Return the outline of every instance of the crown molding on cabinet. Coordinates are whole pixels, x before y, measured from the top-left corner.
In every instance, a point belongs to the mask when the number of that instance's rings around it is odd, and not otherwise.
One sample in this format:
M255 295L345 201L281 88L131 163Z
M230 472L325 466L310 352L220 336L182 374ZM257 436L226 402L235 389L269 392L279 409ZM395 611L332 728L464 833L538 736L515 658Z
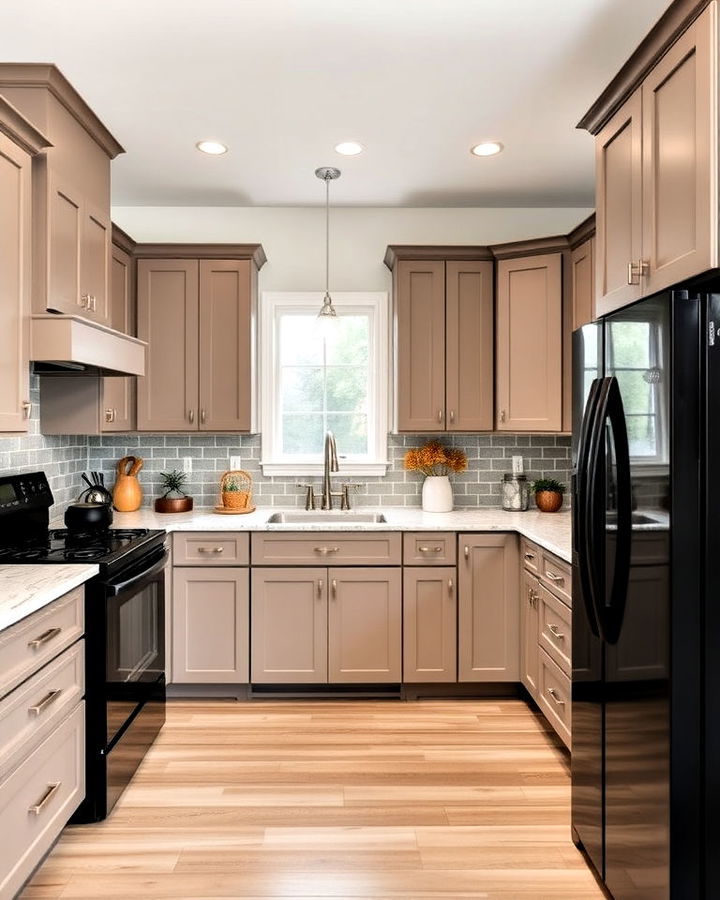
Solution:
M138 259L183 259L188 258L211 259L251 259L259 270L267 260L262 244L182 243L139 243L134 246L133 255Z
M596 229L596 221L595 212L578 225L573 231L568 234L567 238L570 249L573 250L595 235Z
M134 254L137 244L127 233L114 223L112 223L112 232L111 236L112 244L131 256Z
M44 149L52 146L51 142L23 116L16 107L0 95L0 132L6 135L28 153L34 155Z
M44 63L0 63L0 93L4 87L42 88L50 92L70 113L82 126L108 155L112 159L125 152L123 148L55 65Z
M444 261L493 260L493 255L490 248L486 246L456 245L445 246L433 245L429 246L419 245L388 245L384 259L385 264L391 271L398 260L437 260Z
M638 87L644 78L668 49L709 4L711 0L675 0L651 29L630 58L611 81L578 123L577 128L584 129L596 135L630 94Z
M568 236L564 235L546 237L495 245L490 248L494 258L498 260L560 252L569 249Z

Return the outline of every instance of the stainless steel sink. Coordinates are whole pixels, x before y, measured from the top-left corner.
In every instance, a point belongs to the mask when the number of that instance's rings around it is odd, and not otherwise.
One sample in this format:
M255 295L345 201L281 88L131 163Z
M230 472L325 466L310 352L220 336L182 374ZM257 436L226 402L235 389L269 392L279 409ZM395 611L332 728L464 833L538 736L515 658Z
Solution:
M334 525L349 524L381 524L387 521L384 514L375 512L363 512L332 510L327 511L285 512L272 513L267 520L268 524L330 524Z

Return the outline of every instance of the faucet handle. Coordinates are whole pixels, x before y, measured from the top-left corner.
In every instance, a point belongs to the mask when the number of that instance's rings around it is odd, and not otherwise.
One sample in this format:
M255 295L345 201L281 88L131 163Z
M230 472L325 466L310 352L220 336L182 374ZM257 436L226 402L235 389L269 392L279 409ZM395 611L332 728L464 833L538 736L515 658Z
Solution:
M314 510L316 509L315 500L314 488L312 483L297 483L296 486L305 489L306 491L305 507L306 511Z
M353 482L346 482L341 485L341 510L351 510L350 495L351 492L356 492L360 489L361 485Z

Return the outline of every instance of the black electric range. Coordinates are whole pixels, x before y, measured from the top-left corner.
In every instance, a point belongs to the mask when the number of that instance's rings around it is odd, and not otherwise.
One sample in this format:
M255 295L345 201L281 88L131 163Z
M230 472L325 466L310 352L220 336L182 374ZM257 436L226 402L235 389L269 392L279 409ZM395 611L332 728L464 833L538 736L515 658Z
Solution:
M167 560L164 529L116 529L79 531L49 528L49 511L54 499L44 472L0 477L0 564L97 564L100 573L85 583L86 797L73 818L73 823L104 820L131 779L138 766L165 721L165 616L164 571Z

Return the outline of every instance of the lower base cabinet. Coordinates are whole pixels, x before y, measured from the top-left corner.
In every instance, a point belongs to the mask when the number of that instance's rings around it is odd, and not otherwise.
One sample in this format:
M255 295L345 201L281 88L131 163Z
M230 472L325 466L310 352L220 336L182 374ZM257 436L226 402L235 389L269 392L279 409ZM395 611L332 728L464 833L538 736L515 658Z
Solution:
M537 701L538 693L539 667L539 648L538 643L539 623L540 585L538 578L524 570L521 574L520 610L520 678L521 682L533 698Z
M224 684L247 683L249 676L249 577L247 568L223 567L177 567L173 568L173 616L172 657L173 683L209 683Z
M306 567L286 568L252 567L252 616L251 639L252 681L256 683L302 684L397 683L402 678L401 619L401 577L399 568L367 567L310 568Z
M405 567L403 571L403 681L409 683L453 683L457 681L457 580L455 567L423 566L419 567Z

